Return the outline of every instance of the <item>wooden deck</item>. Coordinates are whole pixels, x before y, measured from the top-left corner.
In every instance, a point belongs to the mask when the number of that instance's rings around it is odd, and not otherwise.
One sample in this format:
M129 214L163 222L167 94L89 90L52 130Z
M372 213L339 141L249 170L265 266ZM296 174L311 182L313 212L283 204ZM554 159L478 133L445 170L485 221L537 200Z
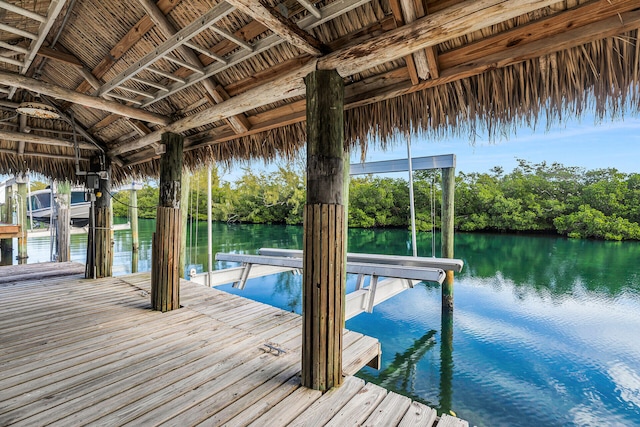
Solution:
M66 277L12 281L0 285L0 425L171 425L180 426L203 425L307 426L326 425L434 425L437 416L432 409L350 375L343 386L325 394L301 387L299 377L300 364L301 316L236 296L183 281L181 289L182 309L166 313L150 311L149 273L122 277L94 280ZM345 330L343 370L348 375L353 374L379 353L378 340ZM453 417L443 416L437 426L463 426L468 424ZM42 265L22 265L22 274L27 276L30 268L44 270ZM9 267L0 267L0 277L5 277ZM265 344L284 350L281 354Z

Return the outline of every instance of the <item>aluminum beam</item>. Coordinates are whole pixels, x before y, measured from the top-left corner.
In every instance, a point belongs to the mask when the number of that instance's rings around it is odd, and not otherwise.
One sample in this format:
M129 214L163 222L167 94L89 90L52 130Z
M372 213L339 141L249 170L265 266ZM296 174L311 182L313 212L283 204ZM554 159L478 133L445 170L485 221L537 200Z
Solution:
M376 174L400 172L405 172L409 170L409 164L408 159L398 159L394 160L360 163L352 163L350 166L350 175ZM449 154L447 155L441 155L412 158L412 166L413 170L424 170L450 168L455 168L456 164L456 159L455 154Z
M464 264L462 260L456 259L425 257L399 256L393 255L370 254L355 253L347 253L347 262L369 263L380 264L387 264L399 266L416 267L424 267L440 269L450 271L461 272ZM303 251L290 249L262 248L257 252L261 255L279 257L302 258Z
M443 283L445 276L445 272L441 269L425 267L407 266L403 266L388 264L377 264L361 262L351 262L347 261L346 272L352 274L360 274L390 278L398 278ZM216 254L216 261L226 261L239 262L247 264L256 264L269 265L301 269L303 266L303 259L301 258L254 255L222 253Z

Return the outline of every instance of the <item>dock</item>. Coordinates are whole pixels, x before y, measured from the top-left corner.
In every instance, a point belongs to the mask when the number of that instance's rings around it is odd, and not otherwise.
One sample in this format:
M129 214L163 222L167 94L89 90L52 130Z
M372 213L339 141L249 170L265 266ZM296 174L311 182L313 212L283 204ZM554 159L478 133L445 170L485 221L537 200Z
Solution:
M301 336L302 322L299 315L186 281L181 281L181 309L163 313L150 310L150 273L92 280L81 279L72 268L69 276L58 276L60 268L53 264L21 265L24 279L0 283L0 298L3 302L0 321L0 425L192 425L265 426L367 425L468 426L466 422L447 415L437 418L435 410L352 376L365 365L378 363L380 345L377 339L344 329L343 374L347 377L343 385L324 394L300 385ZM31 273L45 274L48 265L57 273L45 279L34 279ZM9 272L8 267L0 267L0 278Z

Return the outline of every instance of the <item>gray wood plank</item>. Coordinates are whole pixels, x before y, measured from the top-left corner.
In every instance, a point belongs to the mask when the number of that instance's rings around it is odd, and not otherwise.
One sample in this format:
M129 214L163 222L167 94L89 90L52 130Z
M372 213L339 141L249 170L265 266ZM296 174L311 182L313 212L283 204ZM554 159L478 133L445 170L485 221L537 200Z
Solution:
M469 427L469 423L456 417L446 414L442 414L438 422L437 427Z
M411 403L411 399L393 392L389 392L383 401L368 418L363 425L367 427L380 427L395 426L399 424Z
M318 399L322 396L322 392L304 387L300 387L277 404L273 408L262 415L255 420L249 425L253 427L261 427L269 425L274 426L284 426L288 424Z
M340 387L332 389L326 393L305 411L289 424L289 427L297 427L316 426L323 425L333 418L337 412L341 410L365 385L364 381L355 377L347 377L344 382Z
M368 383L325 425L328 427L341 427L355 425L361 425L377 407L383 401L388 391L372 383Z
M415 401L411 403L398 427L429 427L433 426L437 418L437 413L434 409Z

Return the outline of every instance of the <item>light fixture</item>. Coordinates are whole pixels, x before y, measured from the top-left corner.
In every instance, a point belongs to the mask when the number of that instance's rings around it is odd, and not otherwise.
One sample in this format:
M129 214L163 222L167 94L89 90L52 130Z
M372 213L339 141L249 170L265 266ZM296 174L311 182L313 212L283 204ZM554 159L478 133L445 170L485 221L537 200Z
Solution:
M19 113L31 117L45 119L56 119L60 118L60 115L55 108L45 104L34 102L23 102L15 109Z

